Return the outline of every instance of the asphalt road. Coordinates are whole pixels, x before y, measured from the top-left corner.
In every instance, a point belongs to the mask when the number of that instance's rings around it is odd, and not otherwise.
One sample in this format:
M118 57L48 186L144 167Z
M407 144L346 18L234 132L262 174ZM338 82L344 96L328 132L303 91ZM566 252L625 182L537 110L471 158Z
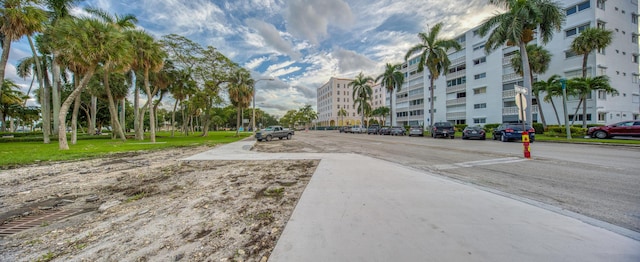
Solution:
M507 143L489 140L438 139L427 137L401 137L339 133L335 131L298 131L293 139L307 143L309 151L322 152L353 152L402 164L414 168L427 171L525 201L530 199L561 211L567 210L595 221L602 221L640 233L640 147L536 142L531 144L532 159L524 159L522 143L514 142Z

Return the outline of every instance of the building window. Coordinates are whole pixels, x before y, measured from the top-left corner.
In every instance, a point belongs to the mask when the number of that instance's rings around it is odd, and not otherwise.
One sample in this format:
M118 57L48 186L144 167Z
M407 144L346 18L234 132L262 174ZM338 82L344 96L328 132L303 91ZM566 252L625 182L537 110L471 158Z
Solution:
M457 42L462 45L462 44L466 42L466 37L467 36L463 35L456 39Z
M632 83L636 84L638 83L638 79L640 75L639 75L635 73L633 73L631 77L632 77Z
M573 36L580 33L586 29L589 28L589 23L585 24L575 27L565 30L565 36L568 37Z
M478 49L483 49L485 47L485 43L487 42L484 42L477 44L473 46L473 51L480 50Z
M606 91L602 90L598 90L598 99L601 100L606 100Z
M631 38L631 42L635 44L637 43L638 35L636 34L632 34Z
M486 103L481 103L477 104L474 104L474 109L482 109L487 107Z
M566 51L565 52L565 59L566 59L577 56L577 54L572 50L568 50Z
M597 28L601 29L605 29L606 22L604 22L600 20L598 20L597 23Z
M605 4L606 0L596 0L597 7L600 9L605 10Z
M638 15L634 13L632 13L631 16L631 20L633 24L637 24L638 22Z
M480 73L482 74L478 74L474 75L474 78L475 80L479 79L486 78L486 73Z
M632 54L632 62L637 64L638 62L638 56L639 56L638 54L634 54L633 56Z
M481 64L486 62L486 57L483 57L473 60L475 66L476 65Z
M584 115L580 114L576 116L572 115L569 115L569 119L570 121L574 121L574 116L576 119L575 121L583 121L583 116ZM591 114L588 114L586 115L587 121L591 121Z
M479 30L473 30L473 36L477 36L479 34Z
M450 80L447 81L447 87L449 87L464 84L466 83L466 77L461 77L459 78L458 78Z
M483 94L485 94L487 92L487 88L485 87L481 87L479 88L473 89L474 95Z
M566 13L567 16L571 15L583 10L590 8L590 1L587 1L571 6L570 7L565 9Z
M596 121L601 122L605 122L606 120L606 112L598 112L598 120Z
M486 118L475 118L473 119L474 123L475 124L485 124L486 122Z

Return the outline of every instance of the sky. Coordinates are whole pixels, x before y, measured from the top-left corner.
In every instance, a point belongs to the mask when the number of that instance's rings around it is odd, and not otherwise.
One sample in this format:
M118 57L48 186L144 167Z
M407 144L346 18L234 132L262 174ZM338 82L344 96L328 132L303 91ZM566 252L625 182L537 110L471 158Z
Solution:
M241 66L250 70L255 80L273 78L275 81L257 81L256 86L256 107L281 118L287 110L298 109L309 103L316 109L316 89L328 81L330 77L351 78L361 72L374 78L382 73L385 63L402 63L407 50L420 41L416 35L441 21L444 25L440 35L444 37L454 37L480 24L488 17L497 13L498 9L485 0L249 0L87 0L79 3L72 13L76 15L86 14L82 9L88 6L100 8L110 13L119 15L132 14L139 20L137 26L159 39L166 34L180 34L205 47L212 46ZM26 93L32 79L21 79L15 75L15 66L19 60L32 54L25 40L12 45L6 77L18 82Z

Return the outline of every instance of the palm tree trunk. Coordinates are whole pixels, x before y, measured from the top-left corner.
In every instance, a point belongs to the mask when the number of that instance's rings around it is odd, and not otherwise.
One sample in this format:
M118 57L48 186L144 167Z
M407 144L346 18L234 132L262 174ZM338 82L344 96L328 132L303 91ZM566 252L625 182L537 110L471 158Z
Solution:
M390 119L390 126L392 126L394 125L393 120L393 106L394 108L393 100L394 94L393 94L397 87L397 86L394 82L394 87L392 91L391 89L390 96L390 112L391 110Z
M527 106L525 110L525 122L533 123L532 112L532 97L531 93L532 89L532 81L530 64L528 56L526 49L526 44L522 41L520 41L519 46L522 61L522 65L524 80L524 86L529 92L525 95L526 101Z
M53 114L54 116L59 114L60 109L61 97L60 99L61 83L60 78L61 74L60 65L54 61L57 54L55 50L52 56L53 56L53 61L51 66L52 70L52 75L53 79L51 93L51 102L53 110ZM57 126L60 124L57 118L53 118L53 130L57 130Z
M156 142L155 135L155 113L151 105L154 94L151 92L149 84L149 69L145 69L144 74L144 86L145 90L147 93L147 102L145 107L149 108L149 116L150 136L150 140L153 144L154 143Z
M126 102L126 98L122 98L120 101L121 106L120 115L120 119L119 117L121 127L122 127L124 132L126 133L125 118Z
M109 109L111 117L111 123L113 131L115 135L119 136L122 141L126 141L126 137L125 137L121 126L118 120L118 116L113 96L110 90L109 81L109 74L108 70L104 70L103 82L107 96L109 105Z
M72 103L75 99L75 97L79 96L82 90L87 84L93 75L96 67L90 67L87 71L76 88L71 93L65 100L61 105L60 114L57 116L60 122L60 123L64 123L67 114ZM58 125L58 130L59 150L68 150L69 148L66 138L64 124Z
M91 95L91 99L90 120L89 131L91 135L95 134L100 132L102 130L96 130L97 126L96 127L97 111L97 96L93 94Z
M74 145L77 143L77 124L78 114L81 102L81 97L79 94L75 99L72 115L71 126L72 130L71 139L71 144Z
M238 106L237 111L237 119L236 123L237 121L236 130L236 137L239 136L240 121L241 117L241 110Z
M431 127L433 126L434 118L434 81L433 74L431 74L430 79L430 117L429 126Z
M587 126L587 104L586 95L585 98L583 100L583 108L582 106L583 112L582 112L583 117L583 121L582 128L586 128Z
M572 120L571 125L574 125L576 118L577 112L578 112L583 101L582 96L581 97L581 98L577 106L576 110L573 115L573 119Z
M36 64L36 72L38 80L39 87L42 91L44 89L44 85L43 72L42 65L39 60L39 58L36 52L36 48L35 47L32 39L31 36L27 36L34 58L34 60ZM45 131L43 128L43 140L45 144L49 144L50 142L50 133L48 132L45 133ZM30 92L31 86L27 94ZM4 129L4 122L2 125ZM26 99L25 102L26 104Z
M6 63L7 65L11 44L11 39L7 37L3 37L2 46L2 53L0 57L0 86L3 85L5 77ZM2 128L3 132L5 130L5 126L4 119L2 121ZM0 99L2 99L2 88L0 88Z
M558 125L560 125L560 120L558 112L554 102L552 98L550 101L555 114Z
M174 133L175 119L175 115L177 107L179 100L176 99L172 112L171 123L171 137L174 137Z

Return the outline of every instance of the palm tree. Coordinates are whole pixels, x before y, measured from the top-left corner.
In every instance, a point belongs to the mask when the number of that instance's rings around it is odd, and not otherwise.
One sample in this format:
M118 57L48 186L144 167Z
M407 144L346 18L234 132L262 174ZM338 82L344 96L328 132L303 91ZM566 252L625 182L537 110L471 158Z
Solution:
M343 126L344 124L344 117L347 116L347 111L343 108L341 108L337 113L338 117L341 117L340 126Z
M536 99L539 99L537 93L541 92L545 92L546 94L542 100L551 104L553 109L556 117L557 123L561 124L557 109L553 100L553 97L562 96L562 89L560 81L561 76L554 74L545 81L544 80L540 80L533 83L533 91L536 95Z
M370 110L370 104L369 102L373 93L371 86L370 87L369 82L374 80L370 77L365 77L361 71L353 81L348 84L348 86L353 88L352 96L354 103L355 108L357 104L357 110L361 115L361 125L364 125L364 119L366 112Z
M51 70L53 78L53 84L45 86L45 90L46 94L45 99L47 99L46 104L46 111L43 109L43 114L47 119L46 124L48 129L50 125L48 118L50 118L51 112L51 107L52 106L54 116L58 116L61 105L61 96L60 98L61 90L61 65L58 63L51 63ZM61 19L66 18L73 18L69 11L73 8L73 4L79 0L46 0L45 4L50 11L48 12L49 20L49 30L45 31L46 37L55 37L50 35L51 28L57 26L57 22ZM54 132L57 132L59 123L57 117L53 117L53 122ZM58 54L56 49L48 50L54 61ZM51 106L49 104L49 94L51 94ZM44 50L40 49L41 53Z
M534 37L534 33L541 37L542 43L548 43L551 39L555 31L560 31L565 18L565 14L564 10L559 3L548 0L489 0L490 3L508 10L505 12L491 17L484 22L478 30L479 34L483 36L490 32L489 36L485 45L485 51L488 53L505 45L510 46L518 46L522 59L522 70L524 73L524 87L530 90L532 85L531 70L526 46ZM526 119L532 121L532 112L530 106L526 110ZM527 92L526 99L528 105L532 104L531 94Z
M401 64L396 64L394 65L387 62L384 73L378 76L375 80L375 82L382 81L381 84L382 87L385 88L390 95L390 103L392 109L393 107L393 91L397 89L399 91L404 81L404 73L400 72L401 68ZM392 126L394 125L393 118L393 112L391 112L390 122Z
M385 106L383 106L375 109L374 112L377 112L377 114L380 118L381 122L381 126L384 125L386 118L387 114L388 116L390 112L390 108Z
M300 120L305 124L305 128L308 128L307 124L311 122L312 120L317 119L317 113L312 109L311 105L307 104L298 110L298 115L300 116Z
M580 100L586 102L587 94L591 94L594 90L603 90L606 94L617 95L619 94L617 90L610 85L608 76L603 75L601 76L576 78L569 80L567 84L569 89L576 93L580 95ZM586 128L586 106L583 106L583 115L582 113L583 121L583 128ZM572 121L572 126L575 121L579 106L574 113L574 117Z
M34 0L3 0L0 9L0 36L2 47L2 53L0 57L0 83L4 83L6 65L8 61L12 41L17 41L24 36L28 36L43 30L46 17L45 11L31 4L35 4L38 2ZM0 100L2 96L2 92L0 89Z
M147 95L147 104L143 107L149 109L150 141L155 144L155 114L151 108L151 104L152 98L158 93L158 85L156 85L152 93L149 83L149 76L150 72L159 72L163 67L166 54L162 49L160 44L144 31L132 30L127 33L134 48L134 57L133 68L136 70L142 70L144 77L144 88ZM142 136L136 132L136 139L142 139ZM143 118L141 116L140 119L136 119L140 123Z
M6 117L11 115L11 109L15 106L22 106L23 101L28 97L23 94L20 90L20 87L12 81L8 79L5 79L0 89L3 93L3 95L0 99L0 123L2 126L2 131L6 131Z
M59 26L55 27L52 32L56 37L52 39L52 47L60 51L60 55L59 59L63 59L69 63L71 71L82 76L75 89L71 93L62 104L59 116L60 123L64 123L71 104L86 86L89 81L94 74L99 64L107 64L121 61L126 58L130 57L130 44L122 34L112 26L95 19L87 18L80 19L65 19L59 22ZM59 148L64 151L69 149L63 124L59 124Z
M612 41L612 31L600 28L587 28L578 36L572 41L571 46L572 51L579 55L583 55L582 72L582 77L587 78L587 68L588 56L594 50L606 48ZM583 128L586 128L586 94L582 94L578 103L577 109L583 104Z
M237 109L237 115L236 136L240 135L239 134L239 130L242 116L242 109L248 107L252 99L253 93L254 80L251 77L249 72L245 69L236 70L231 76L230 81L228 87L229 98L231 102Z
M527 53L529 57L530 71L530 76L533 80L533 74L542 74L546 72L548 68L551 61L552 56L550 52L543 47L535 44L531 44L526 46ZM536 88L534 83L532 87L532 93L536 99L538 105L538 109L543 126L544 129L546 129L546 122L539 98L540 91L545 91L545 89ZM522 66L522 58L518 50L512 59L511 63L514 69L518 74L523 75Z
M429 33L418 33L421 43L420 43L410 48L405 55L405 62L416 52L420 52L420 59L418 63L418 72L422 72L426 66L430 74L430 116L429 123L432 124L434 119L434 81L438 79L441 73L447 71L450 63L447 53L449 49L461 50L461 47L457 41L450 39L443 39L438 36L441 30L443 24L438 22Z

